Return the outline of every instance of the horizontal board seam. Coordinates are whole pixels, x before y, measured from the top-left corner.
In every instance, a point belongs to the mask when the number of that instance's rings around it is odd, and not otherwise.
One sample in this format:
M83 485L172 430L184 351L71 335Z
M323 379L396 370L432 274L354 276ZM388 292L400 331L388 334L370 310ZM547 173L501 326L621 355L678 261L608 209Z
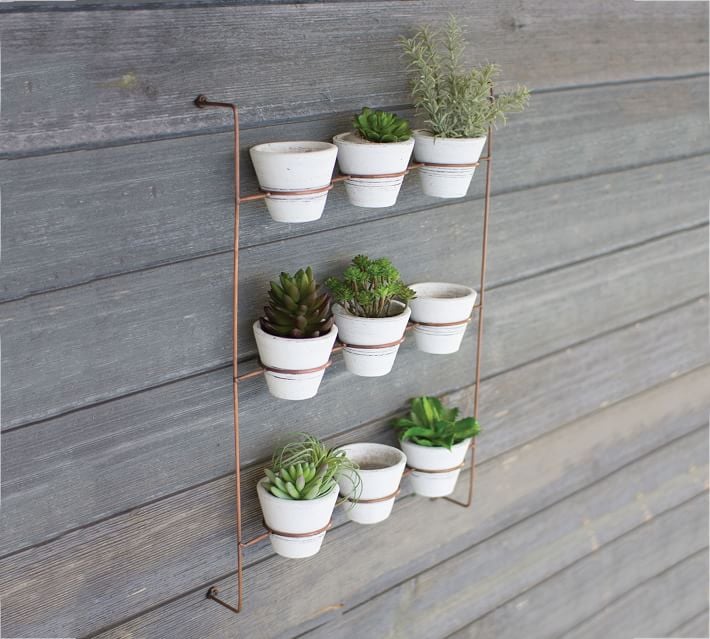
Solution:
M517 370L527 365L544 360L548 357L625 329L639 323L648 321L668 313L708 300L710 296L703 295L663 309L629 323L593 335L574 343L533 358L492 374L481 376L481 382L487 381L509 372ZM16 425L3 430L3 434L45 423L77 412L85 410L127 397L180 382L184 380L230 368L232 363L226 363L221 365L204 370L194 372L189 375L170 380L96 402L92 402L83 406L54 414L43 418ZM258 363L256 356L237 362L240 366L249 362Z
M47 288L0 300L0 307L5 304L21 301L43 295L72 289L111 279L147 272L175 265L233 253L231 246L225 245L225 247L146 265L139 268L110 272L62 286ZM710 158L710 148L704 152L666 159L652 163L621 167L612 171L595 173L549 181L493 192L492 197L502 196L599 177L677 163L704 157ZM708 225L708 222L701 222L672 230L657 236L652 236L605 251L593 254L579 260L571 261L515 278L505 279L487 287L489 290L532 278L619 252L688 231L693 231ZM292 239L309 237L360 226L383 220L390 220L418 214L424 211L435 211L452 206L452 202L443 202L436 205L429 205L383 215L375 219L369 219L351 224L335 225L322 230L295 234L285 240L282 238L240 246L240 251L259 248L284 242ZM455 203L472 203L483 200L483 195L470 198L463 198Z
M445 639L449 639L465 628L469 627L479 621L484 617L507 605L525 593L554 579L567 570L584 561L604 548L621 540L648 525L651 522L644 522L625 532L618 537L600 546L594 550L561 568L545 578L518 592L516 594L475 618L448 635ZM618 595L617 599L623 597L668 572L679 564L702 554L708 551L708 545L683 557L680 561L641 581ZM701 496L696 495L655 516L665 516L683 507ZM606 605L564 631L567 633L581 625L600 612L605 609Z
M132 512L212 483L216 483L234 476L234 472L227 472L183 488L140 503L89 522L66 530L61 533L37 543L24 546L0 556L1 561L16 555L48 544L59 540L67 535L93 526ZM406 409L402 409L383 415L335 434L334 437L342 438L355 431L365 428L369 425L391 419L404 413ZM585 419L625 401L639 394L639 393L622 398L577 417L577 419ZM534 442L569 426L570 422L566 422L550 430L526 440L526 444ZM242 466L242 473L246 472L251 469L266 464L269 460L268 456ZM450 395L473 387L473 383L444 391L441 395ZM486 458L482 463L487 463L507 455L511 449L506 449ZM681 375L680 379L704 368L707 364L686 371ZM645 388L642 392L647 392L663 386L666 382L662 382Z
M591 262L597 259L605 258L629 250L645 246L660 240L696 231L709 226L709 222L701 222L667 232L659 236L637 240L632 243L605 250L600 253L587 256L577 260L573 260L562 264L542 269L528 274L513 278L501 280L494 285L485 288L488 290L493 290L551 274L568 268Z
M490 541L498 535L524 522L532 517L538 516L554 506L559 504L568 499L573 497L578 493L592 487L600 481L616 473L621 472L629 465L637 462L659 449L654 450L633 460L609 474L587 485L557 501L544 507L540 510L517 521L487 537L443 559L441 563L454 559L468 552L477 546L485 542ZM437 568L440 563L408 577L375 594L367 600L360 602L354 606L343 611L344 614L351 612L367 604L373 600L432 570ZM704 489L691 497L659 513L654 513L655 518L674 511L699 498L708 489ZM551 575L516 594L513 599L534 587L547 581L567 568L589 556L597 551L590 551L589 553ZM616 541L646 525L648 522L643 522L602 545L600 549ZM705 423L698 428L663 445L666 446L685 437L689 437L706 427ZM500 606L496 606L496 608L486 611L485 615ZM508 603L509 599L500 605ZM481 617L477 617L473 622Z
M696 557L700 556L708 551L708 546L707 546L685 557L680 561L635 585L635 586L619 594L616 599L617 601L656 579L670 572L680 564ZM595 617L609 607L609 603L607 605L581 620L566 630L566 633L571 633L576 629ZM683 503L699 498L696 496ZM678 507L675 507L671 510L675 510ZM682 506L683 504L678 505Z
M695 615L687 619L668 634L672 637L678 634L679 630L684 626L695 621L708 616L710 610L706 607Z
M442 561L447 561L459 556L473 548L494 538L512 528L534 517L592 487L609 477L624 470L627 466L640 461L656 452L657 448L632 460L611 472L599 477L594 481L541 508L479 540L474 544L454 553ZM86 639L99 635L181 598L200 591L220 581L236 575L236 571L231 571L219 577L211 579L197 587L173 596L166 600L111 624L81 638ZM367 600L359 603L343 612L349 612L358 608L373 599L432 569L433 567L418 572L392 585L377 593ZM686 437L690 437L708 425L702 424L697 428L663 444L663 446L668 446ZM656 515L664 514L682 506L696 498L705 491L701 491L692 497ZM249 563L245 563L244 570L249 570L257 566L273 556L268 555L256 561ZM400 501L408 500L417 497L413 494L405 497ZM345 521L335 529L352 523Z
M84 143L54 147L45 147L39 150L0 152L0 160L17 160L33 157L41 157L79 151L87 151L178 139L227 133L231 132L232 128L229 124L164 134L129 137L112 142L92 143ZM652 76L632 79L543 88L535 90L533 94L545 94L564 93L577 90L591 90L628 85L636 85L657 82L668 82L683 81L706 77L706 72L699 71L694 73L669 76ZM326 111L299 117L261 120L252 124L245 124L239 128L243 132L262 128L320 121L325 119L343 117L352 115L352 111ZM415 107L411 104L374 104L373 108L388 110L411 110ZM191 102L195 96L185 95L186 102ZM221 96L209 96L217 99Z

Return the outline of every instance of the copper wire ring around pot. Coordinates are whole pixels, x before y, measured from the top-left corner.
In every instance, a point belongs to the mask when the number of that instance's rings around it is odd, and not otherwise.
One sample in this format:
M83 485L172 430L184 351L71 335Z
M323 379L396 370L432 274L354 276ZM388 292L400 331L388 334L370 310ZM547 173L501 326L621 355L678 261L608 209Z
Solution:
M463 468L466 462L462 462L462 463L454 467L446 469L436 470L430 470L420 469L412 467L408 467L409 472L418 472L432 474L436 474L452 472L456 470L459 470Z
M318 372L327 368L331 366L333 360L330 360L324 364L320 366L308 369L299 369L295 370L287 369L282 369L273 367L269 367L262 364L262 370L278 374L288 374L290 375L307 374Z
M377 345L357 345L341 342L340 343L343 348L362 349L368 350L369 349L382 349L400 345L406 340L404 336L398 340L391 342L383 344Z
M275 530L268 527L266 523L262 520L263 525L266 530L271 534L287 538L292 538L296 539L301 538L313 537L325 532L331 528L333 524L332 518L325 526L315 531L303 533L287 533Z
M458 168L474 168L479 166L480 162L460 164L431 163L427 162L420 163L420 167L427 167Z
M410 321L411 324L415 326L445 327L462 325L470 323L472 320L472 316L469 316L467 319L454 322L442 323L430 323L424 322Z
M319 187L311 189L307 189L296 191L281 191L266 189L261 189L262 193L264 193L266 197L273 196L297 196L314 194L318 194L329 191L334 187L332 182L323 187Z
M397 173L379 174L368 175L350 174L344 176L346 180L349 179L366 179L391 178L404 177L409 173L409 169L404 169L406 170Z
M383 497L370 499L358 499L346 497L346 500L352 503L358 504L362 504L377 503L387 501L396 498L400 493L401 489L399 487L395 492L389 495Z

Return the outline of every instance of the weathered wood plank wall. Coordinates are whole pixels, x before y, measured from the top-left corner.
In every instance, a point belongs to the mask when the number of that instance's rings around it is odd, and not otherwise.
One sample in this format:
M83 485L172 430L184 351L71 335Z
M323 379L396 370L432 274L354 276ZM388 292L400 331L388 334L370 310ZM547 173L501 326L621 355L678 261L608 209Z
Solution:
M710 354L708 350L708 236L707 5L700 3L567 2L379 0L287 3L280 0L81 1L0 4L2 116L0 121L2 408L2 507L0 555L3 637L210 638L231 637L565 637L698 636L707 629L707 412L710 407ZM326 139L347 127L350 114L364 104L410 109L395 38L424 22L442 22L450 11L465 19L472 44L468 59L500 62L508 79L536 89L530 108L497 134L482 394L477 497L472 512L413 497L407 484L390 520L373 528L355 527L340 516L316 559L288 563L262 544L246 553L246 610L238 617L203 599L207 585L218 581L226 596L235 594L230 381L231 166L229 120L221 113L198 112L190 102L198 92L241 103L245 147L268 139ZM254 365L254 344L247 330L270 276L311 262L321 276L336 272L357 251L391 256L408 280L442 278L477 280L483 180L477 176L466 200L448 203L422 196L415 178L408 178L396 208L357 209L336 189L320 222L298 226L273 224L260 204L243 207L240 307L244 371ZM392 439L386 423L414 394L437 393L470 408L474 344L471 330L460 355L441 360L404 346L386 384L351 377L337 359L315 400L296 406L270 399L260 379L244 384L241 392L246 535L259 528L253 486L278 434L304 428L333 442ZM245 190L257 188L248 161L243 172Z

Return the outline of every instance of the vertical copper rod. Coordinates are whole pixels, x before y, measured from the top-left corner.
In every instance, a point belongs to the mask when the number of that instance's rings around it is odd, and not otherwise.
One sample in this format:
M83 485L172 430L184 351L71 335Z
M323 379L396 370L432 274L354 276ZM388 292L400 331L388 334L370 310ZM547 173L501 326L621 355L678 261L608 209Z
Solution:
M483 226L482 252L481 259L479 310L476 345L476 366L474 400L474 417L478 419L479 411L482 345L485 301L485 281L487 261L487 252L491 190L493 139L493 127L489 125L487 143L487 158ZM475 478L475 457L476 447L474 438L471 449L471 462L469 488L467 502L467 507L472 504ZM493 95L493 90L491 86L491 98Z
M239 222L240 208L240 160L239 119L236 105L232 105L234 124L234 239L233 262L232 340L233 382L233 417L235 460L236 518L237 544L237 610L240 611L242 606L242 566L243 560L242 537L241 488L241 476L239 426L238 360L238 293L239 271L239 244L240 226Z
M485 304L485 280L487 260L487 251L490 205L491 188L493 128L489 125L486 146L486 157L481 159L487 159L484 204L484 210L482 234L482 246L479 293L478 310L479 311L476 343L475 366L474 406L474 417L478 420L481 358L483 330L483 319ZM469 474L469 483L467 499L463 502L450 498L446 498L447 500L467 508L471 506L473 500L475 477L475 459L476 445L474 437L471 444L471 458ZM493 87L490 91L491 99L493 96Z
M217 597L218 591L215 587L209 588L207 596L223 606L237 613L241 611L243 596L243 553L242 530L241 487L241 474L239 428L238 363L238 294L239 272L239 241L240 227L239 223L240 209L240 150L239 117L237 106L231 103L215 102L209 101L205 96L201 95L196 98L195 103L199 108L211 107L226 108L230 109L233 115L234 135L234 222L233 245L233 279L232 302L232 350L233 378L232 388L233 394L233 422L235 466L236 516L235 520L237 541L237 606L233 607Z

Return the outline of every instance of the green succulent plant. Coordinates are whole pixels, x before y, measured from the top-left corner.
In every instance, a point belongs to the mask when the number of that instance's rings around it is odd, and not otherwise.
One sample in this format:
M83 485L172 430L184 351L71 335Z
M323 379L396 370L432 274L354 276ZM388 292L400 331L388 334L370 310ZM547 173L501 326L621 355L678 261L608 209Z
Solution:
M463 32L455 17L451 17L444 31L436 31L424 25L412 38L401 38L400 43L404 56L409 62L408 70L411 77L411 92L417 112L436 136L451 138L485 136L489 127L499 121L504 124L506 120L506 113L519 112L525 108L529 99L529 90L524 87L490 96L490 88L501 70L496 65L488 64L465 69L462 59L466 44Z
M298 338L306 338L317 337L330 331L333 321L331 310L331 297L326 291L321 293L310 266L304 270L300 269L294 276L281 272L279 282L272 281L270 285L269 302L264 308L264 316L260 318L260 327L267 333L281 337Z
M353 123L355 128L362 138L372 142L384 143L399 142L408 140L411 136L410 126L408 121L391 112L374 110L364 106L360 114L354 117Z
M450 450L452 446L468 438L477 436L480 431L480 427L476 419L472 417L457 419L460 412L458 408L445 408L440 400L434 397L421 396L411 400L409 416L395 420L392 424L397 431L400 441L411 441L416 444L431 447L443 447Z
M393 314L393 301L397 300L407 305L409 301L415 297L415 292L403 283L397 270L387 258L372 259L363 255L358 255L352 259L352 265L345 270L341 279L331 277L326 280L326 285L332 291L334 299L353 315L370 318L388 317Z
M344 471L354 478L359 488L358 466L347 457L345 451L331 449L318 439L306 433L298 433L296 439L279 448L274 454L270 468L265 469L267 480L265 487L271 494L282 499L301 500L317 499L330 493L336 484L336 475Z

